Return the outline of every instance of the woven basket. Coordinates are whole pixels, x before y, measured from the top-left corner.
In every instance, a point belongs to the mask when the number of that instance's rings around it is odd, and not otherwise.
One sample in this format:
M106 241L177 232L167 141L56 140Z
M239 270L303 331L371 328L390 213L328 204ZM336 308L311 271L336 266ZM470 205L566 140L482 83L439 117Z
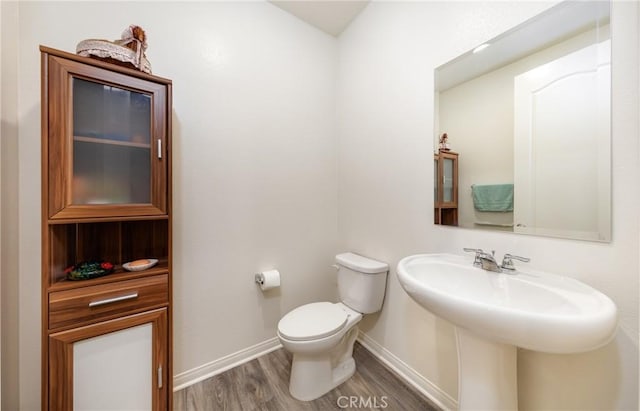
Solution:
M113 41L98 39L87 39L77 43L76 52L80 56L96 58L114 64L137 69L146 73L151 74L151 66L144 53L146 46L146 42L142 42L133 36L133 30L138 26L131 26L123 32L122 39ZM145 40L143 35L142 40Z

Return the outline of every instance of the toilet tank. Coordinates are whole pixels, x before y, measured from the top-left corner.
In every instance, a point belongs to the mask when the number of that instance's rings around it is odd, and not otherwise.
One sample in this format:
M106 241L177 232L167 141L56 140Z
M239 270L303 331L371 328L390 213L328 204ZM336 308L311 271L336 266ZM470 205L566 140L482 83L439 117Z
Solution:
M339 295L342 302L351 308L361 313L365 314L377 312L381 309L385 294L387 274L389 268L388 264L352 253L344 253L336 255L336 262L338 266L338 285Z

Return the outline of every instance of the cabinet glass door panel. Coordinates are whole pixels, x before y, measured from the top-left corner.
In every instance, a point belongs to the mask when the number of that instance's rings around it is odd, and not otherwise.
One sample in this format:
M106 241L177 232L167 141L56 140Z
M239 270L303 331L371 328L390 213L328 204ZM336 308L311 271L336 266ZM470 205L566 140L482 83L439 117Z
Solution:
M80 205L91 204L142 204L151 202L151 154L152 99L150 95L113 86L73 77L73 128L72 204Z
M74 60L49 56L47 63L47 78L53 80L48 82L46 111L48 120L43 129L44 146L47 158L48 218L53 221L93 218L105 219L122 217L137 218L150 216L164 218L168 211L167 194L168 168L170 164L169 146L170 108L171 85L164 80L146 75L139 77L85 64Z
M454 175L454 161L449 158L443 158L443 174L442 176L443 180L442 201L445 203L449 203L454 201L453 183Z
M437 157L434 160L434 205L436 205L437 206L440 200L439 199L438 186L439 186L438 182L439 168L439 163Z

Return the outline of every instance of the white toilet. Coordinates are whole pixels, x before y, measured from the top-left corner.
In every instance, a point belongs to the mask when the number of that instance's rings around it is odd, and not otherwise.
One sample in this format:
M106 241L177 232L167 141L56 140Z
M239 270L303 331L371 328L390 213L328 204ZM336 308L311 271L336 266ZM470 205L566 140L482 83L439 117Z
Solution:
M277 334L284 348L293 354L289 391L294 398L305 401L310 401L320 397L350 378L355 373L355 363L352 357L353 346L358 332L357 324L361 319L363 314L374 313L381 309L384 298L388 268L388 264L350 253L336 255L339 294L341 302L337 303L325 302L310 303L296 308L285 315L279 322Z

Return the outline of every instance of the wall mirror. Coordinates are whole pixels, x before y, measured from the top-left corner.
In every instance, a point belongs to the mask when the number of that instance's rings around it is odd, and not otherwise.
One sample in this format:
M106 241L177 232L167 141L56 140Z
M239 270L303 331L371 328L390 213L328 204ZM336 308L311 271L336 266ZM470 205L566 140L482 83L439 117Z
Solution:
M596 241L611 241L611 82L610 5L608 1L564 1L505 33L435 69L435 139L434 143L435 223L471 228Z

